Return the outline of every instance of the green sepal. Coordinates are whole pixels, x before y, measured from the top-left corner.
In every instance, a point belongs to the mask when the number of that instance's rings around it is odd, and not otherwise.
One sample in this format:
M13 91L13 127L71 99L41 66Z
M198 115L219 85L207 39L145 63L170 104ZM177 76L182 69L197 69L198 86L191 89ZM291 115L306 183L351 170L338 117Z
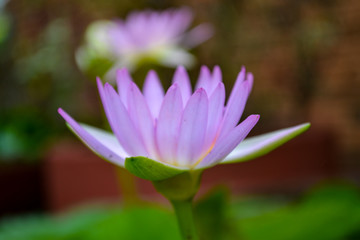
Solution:
M130 172L136 176L146 180L155 181L159 181L167 179L188 171L185 169L181 169L170 166L142 156L136 157L130 157L125 159L125 168Z
M164 195L168 199L171 201L186 201L190 200L194 197L197 192L199 188L201 176L203 171L201 170L197 170L193 171L187 171L173 177L164 180L156 181L152 181L157 191Z

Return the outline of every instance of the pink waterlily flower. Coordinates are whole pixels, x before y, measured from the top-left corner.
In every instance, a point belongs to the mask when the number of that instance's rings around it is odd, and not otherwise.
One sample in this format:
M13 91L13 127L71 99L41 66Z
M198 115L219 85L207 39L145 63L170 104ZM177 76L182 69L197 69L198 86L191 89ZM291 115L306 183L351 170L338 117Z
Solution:
M77 61L81 67L85 68L90 62L92 57L103 57L112 59L115 63L110 72L110 78L114 76L115 69L125 67L130 70L134 69L140 64L145 61L170 67L174 67L181 65L188 67L192 66L195 61L194 56L188 52L188 50L209 39L213 34L213 30L210 24L204 23L188 31L193 19L193 14L189 8L183 7L183 8L160 11L147 10L143 11L135 11L130 13L125 20L105 21L107 20L97 21L90 25L86 33L86 44L77 51Z
M220 68L216 66L212 72L204 66L201 71L193 92L188 75L184 67L178 67L173 77L172 84L165 93L156 72L150 71L146 77L142 92L132 80L127 70L122 68L117 73L118 92L107 82L104 86L98 78L98 88L105 112L113 133L83 124L77 122L60 108L59 112L73 132L92 150L101 157L117 165L125 167L127 159L141 156L154 161L157 165L164 166L170 169L190 171L200 169L204 169L220 163L229 163L248 160L264 154L279 146L307 129L309 124L304 124L255 137L244 139L259 120L259 115L251 115L239 123L253 84L253 75L243 68L239 74L227 102ZM154 179L165 178L161 176Z

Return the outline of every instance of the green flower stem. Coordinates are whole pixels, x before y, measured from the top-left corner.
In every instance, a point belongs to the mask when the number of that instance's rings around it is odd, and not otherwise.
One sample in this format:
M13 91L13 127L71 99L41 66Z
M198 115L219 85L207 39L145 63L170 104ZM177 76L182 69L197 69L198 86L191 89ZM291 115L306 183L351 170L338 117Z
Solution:
M136 180L134 176L126 170L121 167L116 166L116 173L120 190L122 194L123 204L126 208L126 206L130 206L138 204L142 201L141 200L138 194L136 184Z
M193 214L192 203L192 199L188 199L190 200L172 200L171 202L175 211L178 223L182 237L185 240L199 240L196 230L195 225Z
M192 205L192 201L199 188L200 180L202 173L201 169L200 171L190 171L184 172L170 178L158 181L153 181L155 188L167 198L172 204L176 214L178 223L180 230L182 236L184 240L198 240L199 238L196 231L194 221Z

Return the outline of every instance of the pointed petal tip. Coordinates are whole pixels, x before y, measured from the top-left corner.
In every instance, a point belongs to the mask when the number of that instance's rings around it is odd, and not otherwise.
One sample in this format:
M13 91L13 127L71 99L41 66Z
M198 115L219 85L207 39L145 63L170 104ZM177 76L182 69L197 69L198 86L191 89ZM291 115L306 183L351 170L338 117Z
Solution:
M68 123L74 122L75 120L65 111L61 108L58 108L58 112L64 120Z
M224 88L225 91L225 86L223 82L219 82L217 86L217 88Z
M150 76L157 76L157 74L155 70L154 69L150 69L152 70L149 70L147 75Z
M176 73L178 71L186 71L186 69L183 65L179 65L176 69Z
M253 73L252 72L248 72L247 75L247 79L252 79L253 77Z
M297 126L300 128L303 128L304 131L308 130L311 126L311 123L309 122L304 123Z
M221 69L219 65L215 65L213 68L213 71L220 71L221 73Z
M104 85L104 88L112 88L112 85L110 83L106 82Z
M101 79L99 78L101 77L96 77L96 81L98 89L101 89L99 88L103 87L103 83Z
M206 65L202 65L200 69L200 71L209 71L209 67Z
M109 94L109 93L113 94L114 92L117 96L118 93L115 91L114 87L109 83L107 81L104 85L104 89L105 93Z
M260 115L258 114L253 114L249 117L251 117L258 120L260 119Z
M174 90L179 88L178 83L174 83L169 87L168 91L174 91Z
M60 115L62 115L66 112L61 108L58 108L57 110Z
M131 76L128 70L124 66L124 68L117 69L116 72L116 80L118 85L119 83L119 82L123 81L127 82L125 81L132 81Z
M242 66L240 71L237 76L234 86L234 88L239 84L244 82L246 75L246 70L244 66Z
M65 111L61 108L58 108L58 112L65 121L68 122L73 120L71 116Z
M135 82L131 82L130 85L130 89L128 90L133 91L134 91L134 90L137 86Z
M128 73L128 71L126 67L124 67L116 69L116 72L117 74Z
M249 82L249 85L253 85L254 77L252 73L250 72L249 71L246 75L246 82Z
M207 96L207 93L205 89L203 88L198 88L194 93L193 95L202 95L200 96L205 95Z
M117 79L120 75L122 71L122 69L116 69L116 77Z
M249 116L243 121L242 122L242 123L246 121L250 121L252 124L250 125L252 125L251 129L256 125L260 118L260 115L258 114L253 114Z

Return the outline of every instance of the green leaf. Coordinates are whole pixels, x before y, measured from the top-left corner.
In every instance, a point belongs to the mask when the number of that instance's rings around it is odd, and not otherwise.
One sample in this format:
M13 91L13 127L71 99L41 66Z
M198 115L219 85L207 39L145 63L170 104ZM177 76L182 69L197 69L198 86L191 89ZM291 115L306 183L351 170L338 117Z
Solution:
M340 184L335 184L322 187L313 191L300 201L286 204L275 209L251 216L241 218L236 221L244 238L248 240L289 240L287 239L296 240L312 239L321 240L342 240L359 239L360 213L360 193L358 188ZM247 204L240 209L247 211L252 208L256 212L261 206ZM244 216L244 212L237 212L237 216ZM266 199L263 199L263 205L266 204ZM272 205L274 204L268 201L268 204ZM239 208L233 210L239 211Z
M171 166L167 164L156 161L142 156L137 157L132 157L126 158L125 163L125 168L132 173L138 177L148 180L153 181L158 181L173 177L188 170Z
M251 137L246 139L237 146L221 163L222 164L247 161L264 155L268 153L282 145L297 136L306 131L310 127L310 123L305 123L296 126L275 131L265 134L259 136Z

